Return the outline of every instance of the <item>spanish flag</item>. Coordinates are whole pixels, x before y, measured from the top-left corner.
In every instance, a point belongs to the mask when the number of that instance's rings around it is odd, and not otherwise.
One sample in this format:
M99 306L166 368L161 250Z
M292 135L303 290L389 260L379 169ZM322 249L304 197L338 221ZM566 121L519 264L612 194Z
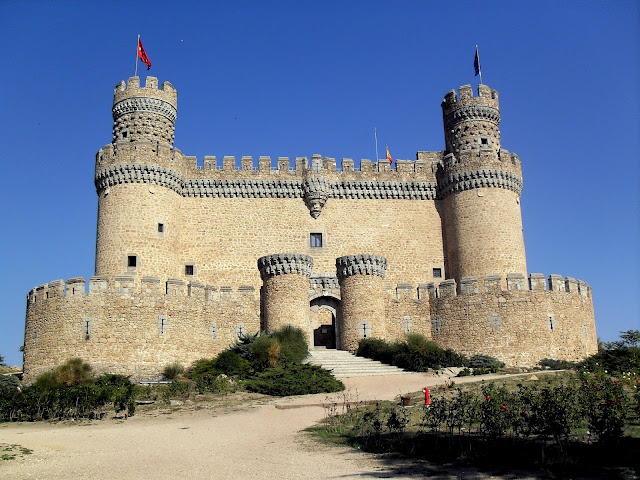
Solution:
M393 160L390 153L388 146L386 146L386 150L387 158L392 164Z

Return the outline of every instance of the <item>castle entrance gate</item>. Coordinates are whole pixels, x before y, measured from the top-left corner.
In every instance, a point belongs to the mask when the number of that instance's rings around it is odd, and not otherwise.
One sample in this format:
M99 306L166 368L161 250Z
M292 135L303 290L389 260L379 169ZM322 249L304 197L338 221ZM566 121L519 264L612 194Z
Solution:
M310 302L311 316L311 324L313 331L313 346L324 347L333 349L338 348L339 330L338 308L339 302L337 298L325 296L315 298Z

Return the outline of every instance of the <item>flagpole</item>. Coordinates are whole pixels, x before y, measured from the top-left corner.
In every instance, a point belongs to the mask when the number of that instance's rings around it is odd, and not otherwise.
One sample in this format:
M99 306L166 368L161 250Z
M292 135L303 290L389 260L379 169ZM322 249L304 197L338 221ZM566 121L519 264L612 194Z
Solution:
M139 54L140 36L139 34L136 46L136 58L135 71L134 76L137 76L137 70Z
M376 164L378 161L378 156L379 158L378 151L378 147L377 134L377 130L374 126L375 148L376 146L376 160L375 158Z

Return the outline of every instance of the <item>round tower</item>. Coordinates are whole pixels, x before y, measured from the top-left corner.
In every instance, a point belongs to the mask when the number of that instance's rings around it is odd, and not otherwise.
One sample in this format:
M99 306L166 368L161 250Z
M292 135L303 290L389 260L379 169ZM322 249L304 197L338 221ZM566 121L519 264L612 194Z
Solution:
M454 90L449 92L442 103L446 150L442 165L438 173L438 195L444 205L447 278L454 278L459 285L463 277L483 277L487 275L497 274L504 278L510 273L526 274L526 263L520 204L522 185L521 163L517 156L501 149L499 128L500 116L498 92L485 85L478 86L478 96L474 97L471 85L460 86L459 97Z
M314 263L312 257L303 254L289 253L282 253L260 257L257 263L263 283L261 295L263 312L264 328L267 332L271 332L287 325L291 325L301 329L306 333L311 345L313 345L310 321L309 290L310 286L309 281Z
M167 81L159 89L157 77L147 77L145 86L141 88L139 77L130 77L125 85L124 80L115 87L112 112L114 121L112 143L100 150L96 157L95 183L98 196L98 213L96 251L96 274L110 278L119 275L133 275L138 281L143 276L156 276L162 279L183 276L182 265L178 264L179 207L182 197L179 168L173 160L174 127L177 114L177 90Z
M341 349L352 351L357 350L359 339L373 337L384 338L386 333L385 310L383 291L383 281L387 267L386 257L375 255L360 254L340 257L336 259L337 275L341 292L340 311L343 324L340 330Z

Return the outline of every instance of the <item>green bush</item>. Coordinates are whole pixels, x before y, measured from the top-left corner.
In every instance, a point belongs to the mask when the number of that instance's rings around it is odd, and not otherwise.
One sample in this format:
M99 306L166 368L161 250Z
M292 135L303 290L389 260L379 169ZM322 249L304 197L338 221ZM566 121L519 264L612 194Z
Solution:
M389 343L380 339L360 339L357 355L397 366L411 371L425 371L450 366L462 366L468 361L465 357L449 349L443 349L434 342L419 334L408 334L404 342Z
M308 356L308 346L306 336L302 329L291 326L288 325L272 333L271 337L276 339L280 344L281 349L279 363L300 363Z
M240 356L233 350L229 349L222 352L216 357L214 365L216 371L219 371L227 375L241 378L245 378L249 374L250 366L250 362Z
M245 382L246 388L251 391L268 395L280 396L301 395L316 393L327 393L341 391L345 388L344 384L331 375L331 373L317 366L305 364L290 364L285 367L281 366L270 368Z
M41 384L36 384L20 389L0 389L0 421L31 421L53 419L101 418L104 408L112 403L117 413L125 410L127 416L133 415L135 411L135 404L134 400L135 388L128 378L118 375L104 375L100 377L87 379L84 385L73 385L55 384L51 382L52 378L57 381L51 374L47 374Z
M278 365L282 348L278 340L268 335L262 335L255 340L251 345L249 357L253 371L260 372L270 367L274 367Z
M223 372L216 367L217 357L212 359L200 359L195 361L189 368L185 376L190 379L195 380L199 377L205 375L212 375L217 376Z
M184 373L184 366L178 362L174 362L165 366L163 370L163 376L170 380L174 380L179 376Z
M391 364L395 355L398 353L397 344L390 344L382 339L372 338L364 338L359 341L358 349L356 355L389 364Z
M20 387L20 382L16 376L12 375L0 375L0 390L13 390L17 391L18 387Z
M480 354L476 354L467 361L466 366L474 369L474 375L483 375L489 373L494 373L505 366L505 364L492 356Z
M554 359L546 358L539 361L538 363L540 367L553 370L558 370L571 369L575 367L575 362L571 362L566 360L560 360Z
M44 373L37 377L35 383L40 387L47 389L62 386L87 385L92 382L91 366L79 358L71 358L63 364L52 370Z

